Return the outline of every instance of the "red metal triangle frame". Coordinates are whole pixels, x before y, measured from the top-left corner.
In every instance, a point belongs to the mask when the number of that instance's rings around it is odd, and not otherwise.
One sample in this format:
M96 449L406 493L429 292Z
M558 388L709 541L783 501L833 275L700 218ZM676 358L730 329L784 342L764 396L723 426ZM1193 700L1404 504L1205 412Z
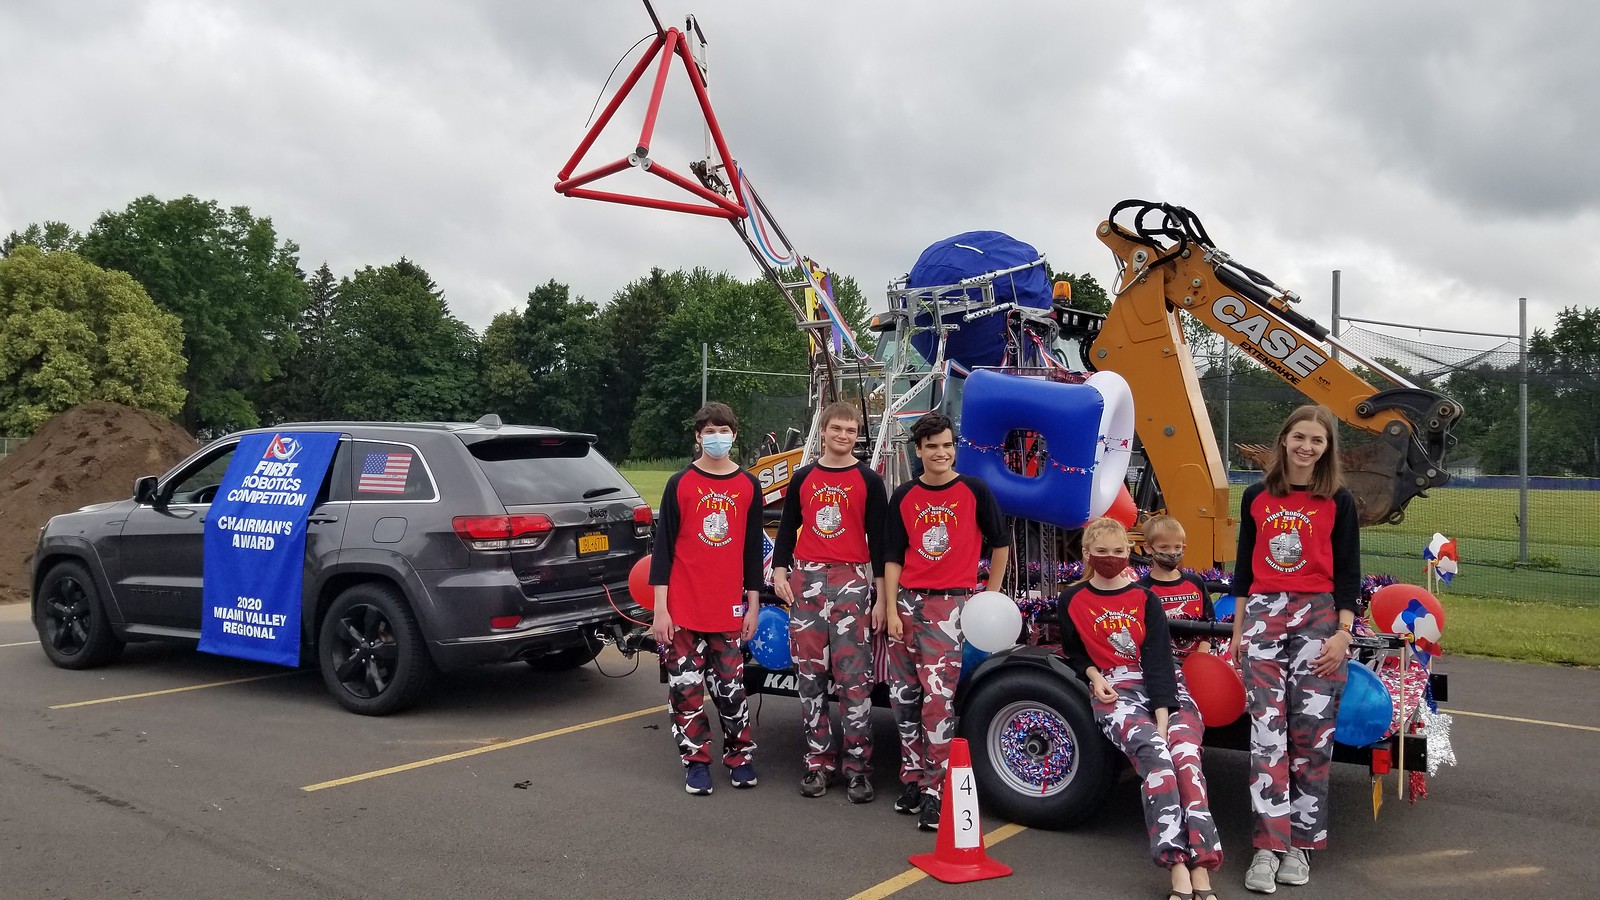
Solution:
M658 32L649 52L637 63L600 116L590 128L567 163L559 172L555 191L569 197L598 200L737 220L748 216L748 207L697 64L690 54L687 37L675 27ZM649 158L648 153L673 56L682 59L734 195L731 200ZM574 176L573 172L651 63L659 55L660 59L640 136L634 152L622 158ZM704 200L705 204L654 198L595 190L584 186L631 167L640 168Z

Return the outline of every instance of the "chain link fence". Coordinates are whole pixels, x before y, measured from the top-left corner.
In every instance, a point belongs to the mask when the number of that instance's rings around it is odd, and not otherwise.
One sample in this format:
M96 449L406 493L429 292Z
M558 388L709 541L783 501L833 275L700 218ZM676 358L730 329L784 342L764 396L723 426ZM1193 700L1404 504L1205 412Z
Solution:
M1361 532L1365 572L1420 583L1424 576L1423 550L1437 532L1457 541L1461 570L1446 592L1600 606L1600 478L1600 360L1587 353L1529 352L1526 362L1514 341L1486 351L1429 344L1356 328L1341 335L1345 345L1462 404L1465 413L1455 432L1459 441L1447 463L1452 481L1411 502L1401 524L1367 527ZM1238 450L1240 444L1271 445L1284 418L1305 401L1302 394L1233 353L1229 375L1214 355L1200 379L1218 439L1231 463L1235 508L1243 484L1259 479L1258 467ZM1349 448L1369 440L1363 431L1342 427L1340 441ZM1523 440L1528 456L1526 487L1520 471ZM1386 387L1378 377L1362 372L1375 386Z

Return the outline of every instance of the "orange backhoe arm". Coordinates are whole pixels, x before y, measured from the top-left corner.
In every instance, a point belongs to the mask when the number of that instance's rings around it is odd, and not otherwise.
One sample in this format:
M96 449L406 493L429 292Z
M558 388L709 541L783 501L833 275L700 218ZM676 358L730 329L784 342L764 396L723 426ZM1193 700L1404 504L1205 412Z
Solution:
M1460 417L1460 405L1434 392L1410 386L1387 371L1402 387L1379 391L1329 354L1327 330L1289 307L1294 296L1214 248L1194 215L1178 207L1125 200L1098 229L1098 236L1117 256L1121 270L1112 307L1091 350L1089 362L1097 369L1116 371L1128 381L1134 395L1139 438L1164 495L1166 511L1185 524L1191 559L1225 563L1235 558L1236 522L1231 516L1226 474L1177 312L1182 309L1345 422L1380 438L1346 474L1365 524L1399 521L1409 500L1448 480L1443 458L1454 441L1449 430ZM1116 224L1119 211L1138 208L1132 228Z

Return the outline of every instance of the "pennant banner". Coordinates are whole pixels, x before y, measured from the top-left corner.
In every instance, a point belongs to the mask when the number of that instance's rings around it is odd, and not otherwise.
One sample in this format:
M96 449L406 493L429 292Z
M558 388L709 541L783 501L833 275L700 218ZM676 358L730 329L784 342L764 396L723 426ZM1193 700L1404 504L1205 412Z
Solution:
M204 652L290 666L300 665L300 629L306 522L339 442L339 433L262 433L242 438L207 514L204 536L203 577L203 613L199 649Z

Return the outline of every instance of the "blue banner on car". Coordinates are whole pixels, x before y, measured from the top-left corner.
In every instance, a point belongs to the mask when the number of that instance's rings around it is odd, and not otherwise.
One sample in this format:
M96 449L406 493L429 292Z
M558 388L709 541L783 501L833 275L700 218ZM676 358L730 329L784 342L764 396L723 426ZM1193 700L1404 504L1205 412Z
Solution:
M300 628L306 521L338 445L339 433L262 433L242 438L209 510L204 533L203 609L200 651L290 666L300 665Z

